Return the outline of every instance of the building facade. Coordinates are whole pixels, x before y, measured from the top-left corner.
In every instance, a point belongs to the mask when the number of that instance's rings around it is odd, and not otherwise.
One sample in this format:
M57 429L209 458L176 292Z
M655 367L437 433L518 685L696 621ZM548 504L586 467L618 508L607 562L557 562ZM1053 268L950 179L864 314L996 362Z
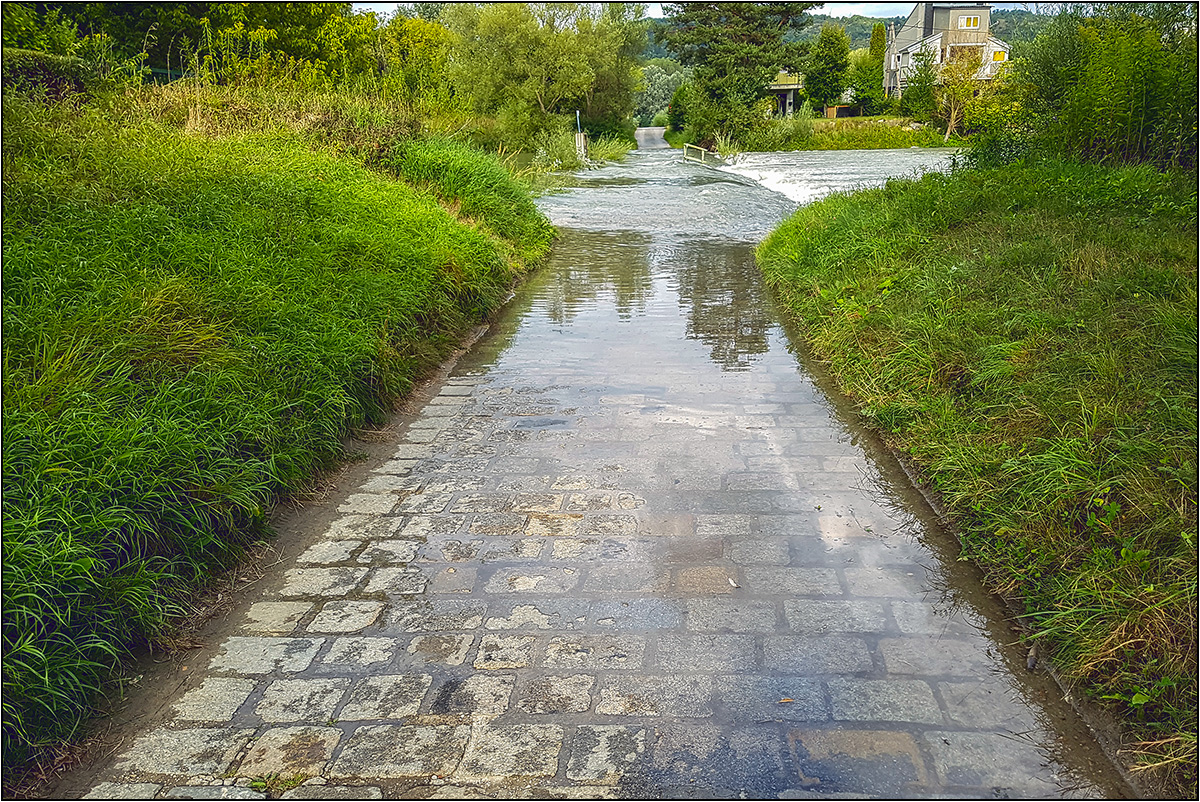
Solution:
M935 65L940 65L952 59L964 48L978 51L980 66L975 78L988 81L1009 58L1010 50L1008 44L990 34L990 5L967 3L918 3L898 31L889 25L887 49L884 61L884 90L889 97L901 97L914 65L913 58L918 52L925 51L931 53Z

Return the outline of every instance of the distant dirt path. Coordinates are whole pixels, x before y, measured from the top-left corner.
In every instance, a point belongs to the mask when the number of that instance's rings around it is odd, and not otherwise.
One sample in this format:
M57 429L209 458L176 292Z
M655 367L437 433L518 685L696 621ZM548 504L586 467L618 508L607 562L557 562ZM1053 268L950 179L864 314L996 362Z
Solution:
M642 127L636 129L635 134L637 141L639 150L663 149L671 147L664 137L666 127Z

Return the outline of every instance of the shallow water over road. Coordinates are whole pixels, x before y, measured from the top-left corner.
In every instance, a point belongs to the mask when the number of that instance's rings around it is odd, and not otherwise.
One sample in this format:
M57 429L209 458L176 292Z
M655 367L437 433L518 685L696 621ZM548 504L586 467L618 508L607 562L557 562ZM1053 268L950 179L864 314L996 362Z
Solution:
M252 796L254 778L308 779L290 798L441 797L986 797L1127 796L1129 792L1044 673L1027 674L1016 634L902 472L857 424L796 345L753 264L752 246L796 206L746 175L679 163L675 152L654 152L578 176L573 188L540 201L562 232L552 254L404 431L403 441L367 482L339 500L339 516L241 614L238 632L195 659L175 704L98 776L98 795ZM796 170L779 183L833 189L909 172L932 153L858 152L854 171ZM807 156L748 158L734 169L763 169Z

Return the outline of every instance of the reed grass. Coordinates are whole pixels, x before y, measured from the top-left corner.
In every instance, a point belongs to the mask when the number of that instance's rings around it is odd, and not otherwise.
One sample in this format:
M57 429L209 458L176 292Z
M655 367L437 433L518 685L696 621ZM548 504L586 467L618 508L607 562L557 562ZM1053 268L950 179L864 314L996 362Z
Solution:
M1195 793L1197 690L1197 202L1195 174L1162 174L1149 167L1114 168L1042 162L891 181L883 188L833 196L799 211L758 247L759 264L843 389L884 436L912 458L960 524L964 554L982 565L993 588L1022 603L1037 641L1080 690L1127 721L1138 768L1161 773L1171 793Z

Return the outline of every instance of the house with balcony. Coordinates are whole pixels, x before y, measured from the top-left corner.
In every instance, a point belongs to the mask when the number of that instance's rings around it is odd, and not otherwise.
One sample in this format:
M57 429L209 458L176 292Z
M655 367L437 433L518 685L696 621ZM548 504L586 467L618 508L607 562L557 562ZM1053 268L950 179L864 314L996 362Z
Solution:
M913 57L922 50L931 53L935 64L940 65L954 58L963 48L978 51L980 66L975 78L989 81L1009 58L1009 44L989 34L990 4L952 3L918 3L898 31L890 24L884 63L884 88L888 97L901 97L913 68Z

